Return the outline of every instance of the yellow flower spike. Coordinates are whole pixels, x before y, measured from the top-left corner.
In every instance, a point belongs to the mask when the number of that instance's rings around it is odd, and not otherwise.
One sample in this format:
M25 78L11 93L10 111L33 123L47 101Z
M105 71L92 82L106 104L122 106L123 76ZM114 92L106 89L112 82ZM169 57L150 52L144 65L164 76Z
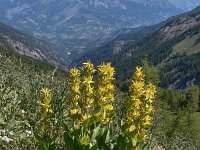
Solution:
M106 124L111 121L110 117L112 113L111 113L113 110L112 102L114 101L114 94L115 86L113 85L114 77L115 70L114 69L111 65L111 63L106 63L108 64L103 63L97 67L97 73L98 71L97 80L95 98L95 110L103 114L103 119L101 119L101 123L104 124Z
M52 97L51 92L48 88L44 88L41 90L41 94L42 98L41 104L47 113L49 110L50 112L49 107L50 109L51 97Z
M94 74L96 70L95 71L94 66L91 62L87 62L82 64L84 65L81 67L82 79L81 77L82 86L80 90L80 91L82 95L80 100L79 101L80 106L83 111L86 112L87 112L87 108L89 108L93 106L94 98L94 89L93 85L94 83L93 78L93 74Z
M129 133L134 131L134 134L129 134L132 135L132 138L137 137L138 141L143 140L146 136L147 138L148 129L150 126L152 122L152 117L151 115L153 111L153 104L152 104L154 100L156 89L154 85L148 84L150 85L145 85L144 75L141 67L137 67L134 76L134 82L133 80L129 90L130 94L130 98L126 103L127 112L126 115L126 126L128 127L126 131L127 132Z
M39 126L39 132L40 130L41 134L45 134L45 132L47 132L50 127L51 129L51 119L50 121L52 113L51 106L51 102L52 96L51 91L47 88L43 88L41 91L41 108L39 114L38 112L39 123L38 128Z
M69 108L68 113L70 118L73 120L76 119L74 120L78 119L76 115L74 114L77 114L79 110L78 103L78 102L80 98L80 70L79 70L75 68L74 68L70 70L70 73L68 81L68 89L69 95L67 101ZM77 118L74 118L75 117Z
M91 62L87 62L79 69L72 69L70 72L70 76L68 82L68 89L69 97L68 95L69 109L68 114L70 118L69 126L72 132L76 131L78 129L82 130L78 139L81 144L87 145L91 142L88 135L90 134L88 130L88 124L93 123L93 122L97 125L101 124L103 126L108 124L112 122L111 116L113 113L114 107L113 109L112 103L114 99L114 94L115 86L113 85L115 69L109 64L111 63L99 65L96 71L94 66ZM94 80L94 74L97 70L97 74L95 77L96 80Z

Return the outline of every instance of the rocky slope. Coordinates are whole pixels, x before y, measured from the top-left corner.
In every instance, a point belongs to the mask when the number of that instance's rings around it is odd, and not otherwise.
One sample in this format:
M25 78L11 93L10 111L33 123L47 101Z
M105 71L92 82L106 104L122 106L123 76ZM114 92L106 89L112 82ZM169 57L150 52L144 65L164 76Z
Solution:
M63 66L62 60L58 60L58 56L56 52L56 51L60 50L58 48L42 40L36 38L32 36L17 30L13 28L8 26L5 24L0 22L0 47L4 49L11 50L12 50L22 55L25 55L41 61L45 61L58 66Z

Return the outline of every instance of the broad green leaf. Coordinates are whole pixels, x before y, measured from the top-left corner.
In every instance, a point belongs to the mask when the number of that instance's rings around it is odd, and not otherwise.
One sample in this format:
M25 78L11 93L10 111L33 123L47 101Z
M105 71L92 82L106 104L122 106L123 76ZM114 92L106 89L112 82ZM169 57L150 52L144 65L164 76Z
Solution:
M110 130L108 129L106 133L105 139L105 143L108 143L110 140Z
M135 147L137 144L136 140L133 138L132 137L131 142L133 147Z
M97 137L99 133L101 125L98 125L93 131L91 141L95 140Z
M70 135L66 132L64 132L64 140L66 141L64 141L67 149L70 150L75 150L74 148L75 144L74 146L74 141L72 137L70 137Z

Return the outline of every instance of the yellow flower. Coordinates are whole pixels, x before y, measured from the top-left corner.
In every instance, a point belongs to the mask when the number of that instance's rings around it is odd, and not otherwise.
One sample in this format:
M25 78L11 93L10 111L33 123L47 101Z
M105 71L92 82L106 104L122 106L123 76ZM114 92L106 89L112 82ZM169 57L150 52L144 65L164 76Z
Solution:
M69 111L70 115L74 115L78 113L80 111L77 109L72 109Z
M83 122L87 120L92 116L90 115L81 115L81 121Z
M110 111L114 110L112 105L111 104L107 104L105 107L105 110Z
M41 108L39 113L38 114L38 118L40 119L39 124L38 126L41 133L44 134L44 132L48 132L47 131L51 126L51 119L50 121L52 113L51 106L51 102L52 96L51 91L47 88L43 88L41 91Z
M132 100L127 101L126 106L127 108L132 109L140 109L140 108L142 104L143 103L139 100L141 99L135 98L134 99L130 99Z
M146 125L150 125L152 120L152 117L150 115L146 115L144 118L144 124Z
M134 76L134 81L132 81L132 85L130 87L130 91L129 89L130 94L130 98L126 103L127 112L126 115L126 126L130 127L125 131L129 132L133 132L132 131L136 130L138 131L133 133L136 135L133 135L139 139L137 140L141 140L144 139L147 135L149 126L150 126L152 121L152 117L151 115L153 111L153 107L152 105L155 95L156 90L155 86L151 85L152 84L146 85L145 84L144 75L141 67L137 67Z
M144 82L133 82L133 84L132 85L135 90L141 90L143 88L144 84Z
M96 70L94 69L94 65L89 61L82 64L84 65L81 67L81 69L83 72L83 74L91 74L95 73Z
M45 110L46 112L50 111L50 110L51 96L52 98L51 92L48 88L44 88L41 90L41 94L42 98L41 104Z
M136 129L135 125L131 125L128 129L128 132L132 132Z
M143 81L144 79L144 75L142 71L142 67L136 67L135 75L134 79L136 80Z
M84 112L87 111L87 108L92 107L94 100L93 101L94 94L94 90L93 83L94 85L93 76L93 72L94 74L96 70L94 69L94 65L92 63L88 62L85 63L84 62L82 68L81 66L82 76L81 81L82 85L80 90L81 94L81 99L79 100L79 104L81 108Z
M70 76L72 77L76 77L80 75L80 71L78 69L74 68L70 70Z
M41 92L42 96L46 98L50 98L51 96L51 91L47 88L42 88Z
M83 135L80 139L81 146L82 145L88 145L89 144L91 139L90 139L89 135Z
M97 69L98 74L97 77L96 87L95 98L95 107L96 111L101 112L99 113L103 114L103 119L101 119L101 123L104 124L106 124L111 121L111 117L113 109L112 103L114 100L114 94L115 86L113 85L114 77L115 70L114 69L111 65L111 63L104 64L104 63L100 65L99 65Z
M110 120L109 118L104 118L106 119L101 120L102 125L103 124L107 124Z
M69 95L67 101L68 104L70 109L77 109L78 101L80 97L80 70L79 70L75 68L74 68L70 70L70 73L68 81L68 89ZM69 111L69 114L73 113Z

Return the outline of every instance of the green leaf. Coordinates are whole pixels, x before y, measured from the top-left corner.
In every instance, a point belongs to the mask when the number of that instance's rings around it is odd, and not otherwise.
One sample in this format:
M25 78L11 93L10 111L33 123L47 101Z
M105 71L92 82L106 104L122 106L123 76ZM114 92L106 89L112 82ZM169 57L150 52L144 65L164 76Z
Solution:
M0 125L5 125L6 123L3 118L0 118Z
M89 150L98 150L98 144L93 145L90 149L89 147Z
M96 117L92 116L92 117L86 120L83 124L86 128L90 127L91 126L95 124L93 123L97 123L98 119L97 121Z
M41 137L35 133L34 134L35 137L39 143L39 145L38 150L48 150L48 145L44 138Z
M137 144L136 140L133 138L131 138L131 142L133 147L135 147Z
M106 133L105 139L105 143L109 143L110 141L110 130L108 129Z
M125 136L121 135L117 138L117 145L119 150L127 150L127 147L128 143L126 142L128 142Z
M66 132L64 132L64 141L67 149L70 150L75 150L74 147L74 141L72 137L70 137L70 135Z
M100 127L102 126L98 125L93 131L91 141L94 141L97 137L99 135Z

